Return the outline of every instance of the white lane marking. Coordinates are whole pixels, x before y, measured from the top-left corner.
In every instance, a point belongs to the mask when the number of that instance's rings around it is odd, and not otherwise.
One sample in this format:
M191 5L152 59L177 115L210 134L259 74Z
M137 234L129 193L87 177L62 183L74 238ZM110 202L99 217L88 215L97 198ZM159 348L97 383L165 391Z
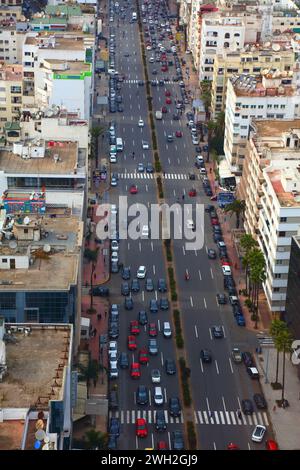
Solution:
M214 413L214 419L216 423L216 424L220 424L218 413L216 410Z
M224 396L222 396L223 407L225 412L226 412L226 406Z
M204 372L202 360L200 357L200 362L201 372L203 373Z
M217 360L215 360L215 363L217 374L219 374L219 370Z
M170 166L171 163L170 158L168 156L168 162Z
M143 289L142 294L142 302L146 301L145 300L145 294Z
M160 325L160 320L158 318L158 330L160 331L161 330Z
M185 249L183 245L182 247L183 251L183 255L185 255Z
M217 450L216 445L216 443L214 441L213 444L214 450Z
M204 306L207 310L207 306L205 297L203 298L204 302Z
M194 326L195 331L195 335L197 339L198 337L198 332L197 325Z
M225 419L222 411L218 412L220 413L221 423L224 424L225 424Z
M153 273L155 276L155 265L153 265Z
M203 411L203 415L205 423L205 424L209 424L209 420L207 414L207 412L205 411Z
M193 299L191 295L190 298L191 307L193 307Z
M197 250L195 248L194 253L195 251L195 256L197 256Z
M206 401L208 412L210 412L210 407L208 397L206 397Z
M154 437L152 432L151 434L151 439L152 447L154 450Z
M145 188L146 188L146 192L148 192L148 185L146 183Z
M151 250L154 251L153 242L151 240Z
M234 373L231 359L229 356L229 362L232 374L233 373Z
M171 443L170 432L168 432L168 437L169 449L171 449ZM137 440L137 437L136 438Z
M164 363L163 358L163 352L161 352L161 363L163 367L163 361Z
M130 249L130 242L128 242L128 252Z
M249 441L248 444L248 450L251 450L251 447Z
M176 143L175 145L175 149L177 152L178 149Z
M226 338L225 330L223 325L222 324L223 335L224 333L224 338Z
M200 282L202 279L201 273L200 269L198 270Z
M136 392L133 392L134 398L134 403L136 406Z
M167 403L167 391L165 387L164 390L165 403Z
M208 249L207 245L205 245L206 253L208 253Z
M184 141L183 146L185 149L186 147L186 145Z
M135 437L136 441L136 448L138 451L138 440L137 436ZM171 447L170 446L170 448L171 448Z
M180 158L178 156L177 161L179 165L180 163Z
M211 274L212 279L214 279L214 277L213 273L212 268L210 268Z
M151 407L151 391L149 388L149 404Z
M141 242L139 242L139 249L140 253L142 249L141 245Z
M211 328L209 328L210 339L212 340L213 339L212 336Z
M155 292L155 298L157 301L158 298L158 294L156 290Z
M217 296L216 298L216 302L217 306L221 306L220 305L218 301Z

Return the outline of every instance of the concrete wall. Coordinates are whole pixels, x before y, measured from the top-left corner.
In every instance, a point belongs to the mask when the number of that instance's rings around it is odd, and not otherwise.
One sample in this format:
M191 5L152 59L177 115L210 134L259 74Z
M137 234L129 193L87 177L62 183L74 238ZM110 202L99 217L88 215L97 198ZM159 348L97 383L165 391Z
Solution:
M4 270L10 269L10 260L15 260L15 269L28 269L29 265L29 260L28 256L11 256L1 255L0 260L0 269L6 269ZM3 261L4 259L8 261L4 262Z
M65 107L68 111L73 112L80 112L80 117L84 119L86 116L84 98L84 80L55 79L53 82L53 91L52 95L49 100L49 106L56 105Z

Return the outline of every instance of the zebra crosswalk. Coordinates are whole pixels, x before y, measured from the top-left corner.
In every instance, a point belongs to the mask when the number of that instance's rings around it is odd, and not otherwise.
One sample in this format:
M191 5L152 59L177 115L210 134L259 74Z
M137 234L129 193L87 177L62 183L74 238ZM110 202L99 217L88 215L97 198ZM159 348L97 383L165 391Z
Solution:
M122 173L118 175L120 179L154 179L155 177L156 176L152 173L133 173L125 172L127 173ZM160 175L162 179L171 180L185 180L189 179L187 174L173 173L167 173ZM200 179L200 175L196 175L197 179Z
M133 84L139 84L137 83L141 80L135 79L126 79L122 82L124 83ZM164 83L167 84L174 84L179 83L172 80L165 80ZM158 82L157 80L157 84L158 86ZM151 81L148 82L151 83Z
M235 425L240 426L245 425L250 426L254 426L258 424L269 426L268 416L266 412L257 412L250 415L241 414L241 419L237 417L236 411L212 411L202 410L194 412L194 421L196 425ZM120 419L120 424L135 424L136 419L141 418L146 419L149 424L153 424L155 421L155 410L120 410L122 411L109 412L109 418L113 416ZM170 416L167 410L164 410L165 418L167 424L170 423L183 424L184 420L183 416L175 417Z

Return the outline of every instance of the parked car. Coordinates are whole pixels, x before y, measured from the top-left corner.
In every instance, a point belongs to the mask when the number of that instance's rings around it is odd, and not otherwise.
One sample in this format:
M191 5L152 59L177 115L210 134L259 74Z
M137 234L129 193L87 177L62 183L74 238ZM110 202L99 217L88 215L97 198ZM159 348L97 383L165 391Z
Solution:
M158 311L158 303L156 299L151 299L149 304L149 308L151 313L157 313Z
M93 287L92 292L94 296L98 296L105 297L109 296L109 288L107 287L95 286L97 287ZM91 294L91 290L90 289L89 294Z
M144 325L148 323L148 321L147 312L143 310L141 311L139 311L138 316L138 320L141 325Z
M267 409L267 403L263 395L259 393L257 393L253 395L253 399L258 409Z
M120 355L119 360L119 364L120 368L125 369L129 367L129 361L128 354L126 352L122 352Z
M158 431L164 431L168 428L167 427L164 410L156 410L155 413L155 429Z
M132 310L133 308L133 299L130 297L126 297L124 301L124 306L126 310Z
M219 305L223 305L227 304L227 298L225 294L219 294L219 292L216 296L217 300Z
M177 430L172 432L171 439L172 445L172 449L178 451L184 450L184 439L182 431L177 431Z
M252 436L251 438L253 442L262 442L263 439L266 432L266 427L262 425L256 425L253 431Z
M120 433L120 423L119 419L115 417L111 417L109 423L109 434L114 436L119 437Z
M171 416L177 417L181 415L181 407L180 402L178 397L170 397L169 399L168 406L169 412Z
M244 352L242 353L242 357L244 364L248 367L252 367L254 364L254 360L252 354L249 352Z
M174 360L170 359L166 359L165 362L165 368L166 372L168 375L172 375L176 374L176 365Z

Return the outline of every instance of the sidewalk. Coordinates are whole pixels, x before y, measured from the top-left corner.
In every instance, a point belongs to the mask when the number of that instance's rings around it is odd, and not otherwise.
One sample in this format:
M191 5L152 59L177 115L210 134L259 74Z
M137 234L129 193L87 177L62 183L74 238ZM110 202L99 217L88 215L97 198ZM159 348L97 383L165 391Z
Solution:
M271 419L276 440L281 450L298 450L300 446L300 381L297 375L297 366L293 365L290 360L288 353L286 356L285 397L288 401L290 406L284 409L280 408L276 405L276 400L281 400L281 390L273 390L270 384L275 380L276 372L276 348L264 348L261 355L256 356L256 361L261 377L260 383L265 397L268 404L268 408ZM280 354L279 381L282 382L282 359ZM267 373L267 381L266 378L266 371Z

